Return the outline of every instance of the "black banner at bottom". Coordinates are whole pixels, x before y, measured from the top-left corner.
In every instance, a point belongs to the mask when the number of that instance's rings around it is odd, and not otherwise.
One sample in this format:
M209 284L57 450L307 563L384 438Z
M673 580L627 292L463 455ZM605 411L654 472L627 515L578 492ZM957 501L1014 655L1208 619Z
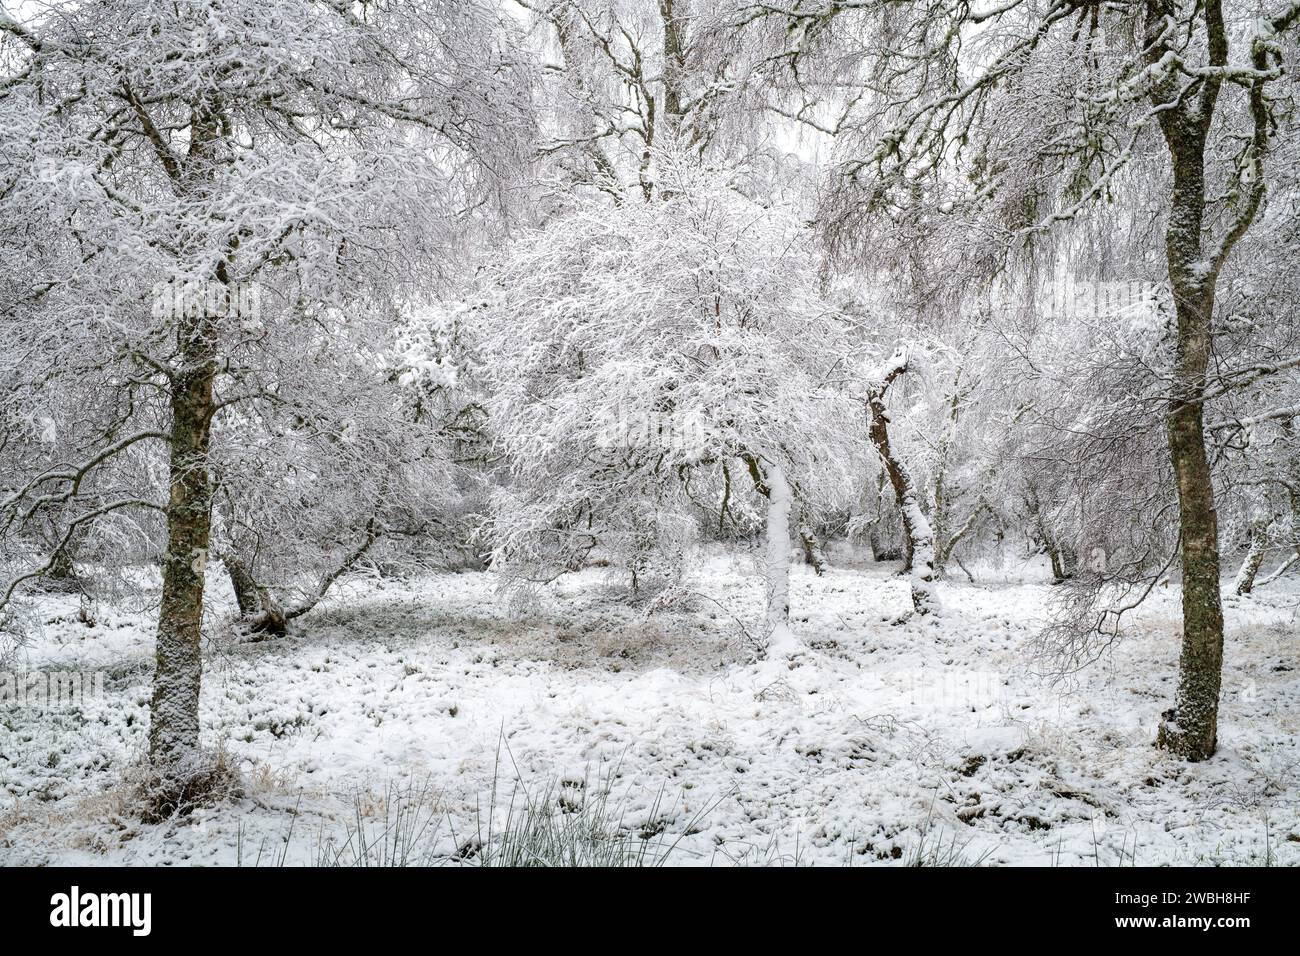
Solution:
M764 870L561 871L538 878L536 871L476 872L469 868L366 870L59 869L0 870L0 914L8 941L35 934L51 940L74 933L86 944L94 936L119 943L200 942L245 938L259 942L337 942L341 933L405 931L412 922L475 932L477 918L490 917L480 928L496 942L514 933L536 936L539 926L570 925L586 934L606 929L618 938L663 930L734 943L750 936L769 940L776 915L786 930L909 929L931 946L936 938L996 940L1000 932L1048 931L1065 940L1127 935L1185 939L1191 933L1226 944L1242 933L1285 930L1293 926L1296 892L1290 871L1255 869L1049 869L776 871Z

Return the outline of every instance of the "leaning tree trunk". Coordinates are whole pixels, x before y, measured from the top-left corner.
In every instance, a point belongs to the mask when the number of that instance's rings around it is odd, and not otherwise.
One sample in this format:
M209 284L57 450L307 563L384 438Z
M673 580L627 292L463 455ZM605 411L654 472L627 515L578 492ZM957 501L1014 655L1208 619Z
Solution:
M1033 523L1033 532L1041 542L1043 551L1048 555L1053 576L1052 585L1059 585L1073 577L1078 561L1074 549L1059 542L1043 515L1041 505L1035 492L1031 490L1025 499L1029 513Z
M284 611L267 589L257 582L248 562L232 554L224 554L220 557L228 572L240 612L240 628L255 639L283 636L287 630L287 620Z
M1262 517L1257 517L1251 522L1248 552L1233 582L1233 592L1238 595L1246 595L1252 592L1258 574L1268 550L1268 520Z
M912 605L917 614L923 615L937 609L933 588L935 576L935 552L933 532L921 506L919 497L905 465L892 448L888 427L889 417L884 402L884 394L893 380L907 368L907 355L901 352L895 354L886 372L870 385L866 401L869 417L869 433L893 488L902 517L908 560L905 567L909 574Z
M803 550L805 563L811 566L817 576L823 575L827 569L827 563L824 550L812 527L805 518L798 526L798 533Z

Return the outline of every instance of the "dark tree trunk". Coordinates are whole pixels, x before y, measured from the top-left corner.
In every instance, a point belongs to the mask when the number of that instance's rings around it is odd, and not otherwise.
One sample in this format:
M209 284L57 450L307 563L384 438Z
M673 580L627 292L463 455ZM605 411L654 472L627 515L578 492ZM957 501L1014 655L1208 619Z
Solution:
M1224 625L1220 594L1220 564L1217 516L1210 465L1206 451L1202 400L1210 353L1214 297L1209 278L1195 271L1200 259L1200 236L1204 207L1203 136L1190 142L1179 140L1167 243L1170 273L1176 302L1176 376L1178 392L1166 416L1166 429L1180 510L1183 630L1175 708L1166 714L1157 737L1159 744L1190 760L1204 760L1216 752Z
M810 525L805 521L798 526L798 532L803 550L805 563L812 567L816 575L821 576L828 567L822 547Z
M905 467L893 452L888 429L889 419L881 390L880 394L872 394L867 401L869 416L869 436L879 455L898 504L903 532L902 540L904 561L901 572L911 572L915 553L915 531L910 516L910 509L904 506L905 499L915 500L915 493Z
M241 617L250 617L258 611L260 605L259 596L259 589L246 563L240 559L230 555L223 555L222 560L228 572Z
M1059 585L1073 577L1077 564L1077 556L1073 548L1061 544L1048 526L1036 493L1031 489L1025 500L1033 522L1032 531L1041 544L1041 552L1048 555L1053 576L1052 585Z
M225 554L221 559L228 572L240 612L240 626L245 633L259 639L282 636L287 632L287 619L283 610L268 590L257 582L247 562L233 555Z
M1193 761L1212 756L1217 746L1217 720L1221 681L1224 624L1220 596L1220 569L1217 522L1210 468L1205 448L1201 404L1176 403L1167 421L1170 451L1177 483L1182 537L1182 594L1183 634L1175 708L1167 714L1158 736L1160 744Z
M76 580L73 549L70 545L65 545L54 554L49 571L45 574L47 578L58 587L65 587L73 585Z
M1053 577L1052 584L1056 585L1064 583L1073 576L1073 563L1072 554L1049 538L1046 544L1046 549L1051 565Z
M76 573L75 560L88 534L89 522L83 522L73 526L66 534L50 559L50 565L43 577L43 585L47 590L67 592L81 590L82 582Z
M906 556L905 571L910 574L912 604L917 614L925 615L936 608L933 590L935 574L933 533L920 506L920 499L905 465L892 448L888 429L889 417L884 401L884 395L892 381L907 368L905 356L880 382L872 383L866 399L869 422L869 436L879 455L894 492L902 518Z
M173 379L169 501L166 510L168 541L164 560L150 731L150 759L159 768L191 758L199 749L199 705L201 674L200 640L206 565L210 538L212 486L208 463L211 419L215 410L213 391L215 366L212 329L207 321L199 318L183 330L182 354L184 366Z
M1208 79L1192 99L1183 98L1175 80L1166 81L1152 97L1165 109L1160 115L1161 128L1171 158L1173 179L1166 230L1167 267L1175 305L1175 393L1165 423L1179 506L1181 545L1183 632L1175 706L1164 714L1156 743L1191 761L1207 759L1216 751L1224 627L1221 603L1218 529L1211 470L1205 446L1203 406L1211 348L1216 272L1223 260L1206 263L1204 241L1206 139L1217 100L1218 80ZM1219 0L1208 0L1204 14L1211 63L1227 62L1227 42ZM1167 3L1148 0L1148 36L1159 37L1168 16ZM1158 42L1148 55L1161 56Z
M170 379L170 491L166 511L167 535L156 646L154 684L150 710L149 757L165 794L169 784L182 782L199 757L199 717L202 661L200 644L206 573L212 524L213 486L210 470L211 426L217 407L213 389L218 365L218 318L204 307L176 316L177 355ZM172 154L159 152L162 164L178 196L202 197L213 180L222 128L221 112L215 102L200 102L191 109L189 143L183 166ZM227 260L216 264L211 276L228 297L233 290Z

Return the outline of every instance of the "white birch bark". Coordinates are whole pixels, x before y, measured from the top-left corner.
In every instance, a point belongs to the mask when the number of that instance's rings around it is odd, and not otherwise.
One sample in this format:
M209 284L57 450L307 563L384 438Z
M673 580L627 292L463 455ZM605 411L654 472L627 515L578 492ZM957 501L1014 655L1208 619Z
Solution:
M792 492L783 470L779 464L764 462L762 466L763 479L768 491L768 502L764 539L764 574L767 600L763 634L768 657L775 657L796 653L800 648L789 628L790 518L791 514Z

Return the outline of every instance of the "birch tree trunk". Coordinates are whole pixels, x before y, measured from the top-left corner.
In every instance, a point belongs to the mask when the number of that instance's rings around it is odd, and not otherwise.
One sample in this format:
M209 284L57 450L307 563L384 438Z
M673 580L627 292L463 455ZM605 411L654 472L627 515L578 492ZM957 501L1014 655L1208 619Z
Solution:
M1205 445L1204 406L1213 340L1213 319L1217 279L1232 250L1256 219L1266 194L1264 167L1274 122L1265 86L1280 74L1281 54L1275 36L1300 21L1300 4L1293 5L1271 20L1258 20L1249 55L1255 76L1245 85L1251 128L1236 162L1231 186L1240 192L1217 241L1207 243L1206 148L1231 50L1221 0L1209 0L1186 9L1172 0L1146 0L1145 51L1149 67L1181 52L1169 27L1185 9L1203 21L1208 70L1193 86L1183 87L1180 73L1168 74L1150 94L1171 161L1173 178L1166 229L1166 256L1176 315L1174 393L1165 420L1178 497L1181 533L1183 636L1175 708L1164 713L1156 743L1191 761L1207 759L1216 749L1224 631L1220 591L1220 555L1212 476Z
M156 646L154 686L150 712L150 759L157 769L165 769L191 760L199 751L199 706L201 675L200 640L206 565L210 538L212 486L208 463L211 419L214 412L215 334L209 317L201 316L183 324L182 368L174 375L171 398L172 420L170 432L170 494L166 512L168 540L163 562L162 594Z
M1268 541L1267 529L1269 522L1260 516L1251 522L1250 539L1248 552L1234 580L1233 592L1238 595L1245 595L1251 593L1257 576L1266 554Z
M776 650L789 641L789 577L791 492L782 468L778 464L766 463L763 469L763 477L768 489L768 505L766 517L764 541L767 600L765 619L765 635L770 650Z
M1178 335L1177 383L1187 392L1173 403L1166 422L1169 448L1177 485L1181 534L1183 634L1174 711L1167 712L1158 734L1159 744L1191 760L1207 759L1217 748L1217 720L1221 682L1224 626L1220 595L1220 565L1217 520L1210 467L1205 447L1202 403L1194 397L1203 385L1209 357L1209 321L1213 306L1213 294L1191 297L1192 290L1180 289L1176 280ZM1178 240L1170 243L1171 275L1175 272L1174 262Z
M258 583L248 562L232 554L221 554L221 560L227 569L240 611L240 626L248 634L258 639L285 635L287 628L287 619L283 610L266 588Z
M56 591L72 591L80 589L81 583L77 575L75 563L78 554L89 535L91 522L86 521L72 527L64 536L51 558L49 569L45 574L43 583L46 588Z
M1158 118L1171 161L1173 179L1166 228L1166 256L1175 309L1174 397L1166 414L1166 433L1180 507L1183 632L1175 708L1165 712L1156 743L1190 760L1203 760L1215 753L1223 650L1223 616L1221 604L1218 530L1211 471L1205 445L1203 402L1212 342L1212 327L1217 270L1226 251L1207 262L1202 246L1206 203L1205 164L1206 141L1217 101L1220 81L1208 78L1194 97L1184 97L1176 79L1165 80L1151 97L1162 110ZM1171 0L1149 0L1147 10L1148 57L1162 56L1170 40L1162 33L1175 13ZM1213 65L1226 64L1228 50L1220 0L1208 0L1204 12L1209 58Z
M867 396L870 438L880 456L900 509L909 559L905 567L908 572L912 603L916 614L925 615L936 609L933 586L935 577L935 549L933 532L921 506L919 496L905 465L892 448L888 429L889 417L884 401L884 395L892 381L907 368L907 354L900 352L895 354L886 370L870 385Z
M170 493L166 509L167 545L163 558L162 590L156 646L154 683L150 711L149 758L164 781L194 764L199 754L199 713L202 663L200 643L206 572L212 525L213 486L210 472L211 426L217 406L214 394L218 346L217 316L210 313L206 303L177 317L177 361L170 378ZM179 195L200 198L210 185L222 126L217 110L207 103L194 108L190 124L190 142L184 170L171 159L163 163L172 178L172 187ZM225 260L215 265L213 278L228 298L232 290Z
M827 563L822 546L811 526L805 518L798 526L798 533L804 554L805 563L811 566L817 576L823 575L827 568Z
M745 460L757 491L767 499L763 541L763 569L765 593L765 612L762 638L765 656L772 658L796 653L801 649L789 628L789 586L793 492L781 466L775 462L761 461L754 455L745 455Z

